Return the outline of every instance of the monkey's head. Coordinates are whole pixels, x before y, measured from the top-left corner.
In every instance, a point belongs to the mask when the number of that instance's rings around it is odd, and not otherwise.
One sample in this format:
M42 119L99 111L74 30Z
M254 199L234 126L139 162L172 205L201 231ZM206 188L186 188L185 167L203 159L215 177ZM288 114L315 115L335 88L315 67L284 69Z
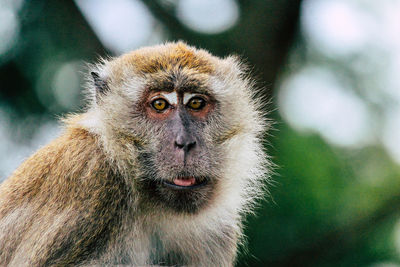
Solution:
M258 191L252 183L259 185L256 181L262 174L263 151L258 138L265 125L250 91L251 84L246 77L238 60L234 56L223 59L215 57L204 51L190 47L180 42L140 49L97 65L91 73L92 78L91 87L92 104L82 124L100 137L105 150L110 159L133 184L142 197L144 204L152 208L159 206L178 212L196 213L222 198L221 194L229 194L233 201L241 201L245 194L249 195L249 190Z

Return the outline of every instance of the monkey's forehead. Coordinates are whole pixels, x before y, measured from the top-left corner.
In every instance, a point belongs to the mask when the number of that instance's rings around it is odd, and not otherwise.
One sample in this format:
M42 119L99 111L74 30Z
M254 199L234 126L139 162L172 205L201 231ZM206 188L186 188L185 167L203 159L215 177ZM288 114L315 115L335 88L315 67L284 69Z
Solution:
M174 70L168 70L160 71L156 73L146 73L146 79L145 86L147 90L152 91L161 91L159 90L170 92L174 91L181 92L191 92L204 93L210 91L209 84L209 80L210 76L208 74L198 73L193 73L192 71L185 69L176 69Z
M169 71L175 69L189 69L198 73L205 74L212 74L215 70L215 64L218 59L210 54L208 52L191 47L181 42L176 43L169 43L162 45L142 48L124 55L117 59L117 65L121 66L130 67L137 73L150 74L162 71Z

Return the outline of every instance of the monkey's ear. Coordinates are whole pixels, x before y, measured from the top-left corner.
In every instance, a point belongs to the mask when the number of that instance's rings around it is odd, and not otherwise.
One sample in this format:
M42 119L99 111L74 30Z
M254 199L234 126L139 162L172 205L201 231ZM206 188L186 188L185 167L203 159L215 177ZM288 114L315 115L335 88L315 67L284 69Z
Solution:
M99 72L91 72L91 76L92 76L96 91L96 99L98 99L100 95L105 95L106 93L109 89L106 81L101 78L100 77L98 73Z

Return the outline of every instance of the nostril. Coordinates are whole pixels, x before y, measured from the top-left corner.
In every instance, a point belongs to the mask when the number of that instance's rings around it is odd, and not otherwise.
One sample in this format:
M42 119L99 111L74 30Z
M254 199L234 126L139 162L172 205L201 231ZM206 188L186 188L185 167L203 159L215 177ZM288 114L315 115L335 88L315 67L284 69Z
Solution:
M175 146L181 149L184 148L185 145L183 144L181 144L175 141Z
M187 151L188 151L193 148L196 144L196 141L190 143L188 143L187 147Z
M175 146L179 148L180 149L185 149L183 150L188 151L192 149L196 144L195 140L194 142L186 143L182 143L175 141Z

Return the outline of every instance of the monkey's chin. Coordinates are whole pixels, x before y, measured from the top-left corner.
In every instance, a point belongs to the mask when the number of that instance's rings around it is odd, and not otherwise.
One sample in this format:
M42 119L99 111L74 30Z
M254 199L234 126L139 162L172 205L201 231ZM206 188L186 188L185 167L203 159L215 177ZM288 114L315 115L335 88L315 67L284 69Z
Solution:
M207 179L198 179L194 177L191 177L187 178L177 178L172 182L167 181L163 181L163 185L169 188L176 190L192 190L203 187L207 184Z
M140 181L141 190L148 199L144 204L149 203L153 206L154 202L158 204L164 209L168 209L180 213L194 214L198 212L203 208L207 206L213 195L215 181L207 177L196 177L194 182L190 176L179 176L174 179L144 179Z

